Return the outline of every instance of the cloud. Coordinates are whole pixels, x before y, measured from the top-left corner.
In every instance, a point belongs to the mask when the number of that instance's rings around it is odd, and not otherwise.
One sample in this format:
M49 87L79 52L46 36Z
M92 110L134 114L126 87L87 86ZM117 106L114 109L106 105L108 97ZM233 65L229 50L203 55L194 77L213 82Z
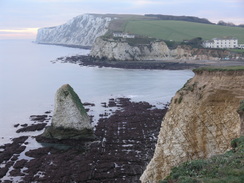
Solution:
M0 32L6 32L11 33L9 32L16 33L31 32L36 32L38 28L26 28L24 29L9 29L11 30L4 29L0 29Z
M194 2L193 0L180 0L182 1L177 0L173 0L167 1L169 0L165 1L167 0L135 0L133 1L129 1L131 2L138 5L169 5L178 4L182 4Z
M41 2L56 3L66 3L79 2L83 2L87 0L36 0L36 2ZM28 1L33 1L31 0L30 0Z
M36 35L38 28L26 28L24 29L0 29L0 39L10 39L14 38L17 39L15 38L24 39L34 39Z

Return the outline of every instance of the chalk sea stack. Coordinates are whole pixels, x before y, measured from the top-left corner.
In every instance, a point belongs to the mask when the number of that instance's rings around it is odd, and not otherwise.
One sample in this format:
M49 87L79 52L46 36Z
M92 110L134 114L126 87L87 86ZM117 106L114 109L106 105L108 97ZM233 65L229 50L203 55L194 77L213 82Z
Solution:
M64 139L81 139L86 140L93 139L94 137L92 127L89 116L87 114L83 106L79 97L75 92L72 87L68 84L66 84L57 90L55 98L55 103L54 112L52 120L51 126L47 127L42 135L43 136L47 138L52 138L61 140Z

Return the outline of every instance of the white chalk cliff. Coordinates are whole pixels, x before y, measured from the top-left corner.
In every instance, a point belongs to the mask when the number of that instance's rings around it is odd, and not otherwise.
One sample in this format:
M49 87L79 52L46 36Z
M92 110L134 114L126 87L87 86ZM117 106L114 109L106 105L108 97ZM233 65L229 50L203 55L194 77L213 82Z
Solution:
M112 19L111 17L106 17L106 15L100 15L87 14L79 16L78 16L74 18L66 23L62 25L53 27L41 28L39 29L37 34L36 41L38 43L51 44L55 44L75 46L92 46L96 38L100 36L105 34L108 30L108 28L109 24Z
M145 61L154 60L218 60L224 57L229 54L223 50L210 50L204 49L192 48L188 46L179 46L174 49L169 49L164 41L153 41L147 44L129 44L125 39L124 41L112 39L113 38L107 39L103 37L98 37L95 42L91 50L90 55L91 56L98 59L112 60L125 61L138 61L147 60Z

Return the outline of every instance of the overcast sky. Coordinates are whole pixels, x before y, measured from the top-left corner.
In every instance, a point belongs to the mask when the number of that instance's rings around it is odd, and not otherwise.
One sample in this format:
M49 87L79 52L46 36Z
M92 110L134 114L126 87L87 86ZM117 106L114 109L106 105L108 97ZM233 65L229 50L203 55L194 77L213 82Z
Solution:
M232 22L236 24L244 24L244 0L120 0L122 1L116 0L0 0L0 39L15 38L26 38L35 39L35 36L37 28L59 25L64 23L70 19L76 16L87 13L100 13L104 14L108 13L129 14L154 14L195 16L202 18L206 18L213 22L217 23L219 20L223 20L227 22Z

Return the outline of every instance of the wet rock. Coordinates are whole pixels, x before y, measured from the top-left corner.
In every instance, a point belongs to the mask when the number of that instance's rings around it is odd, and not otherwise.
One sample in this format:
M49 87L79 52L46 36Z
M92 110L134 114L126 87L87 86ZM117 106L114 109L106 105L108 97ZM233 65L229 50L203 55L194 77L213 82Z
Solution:
M3 183L13 183L13 181L9 180L4 180ZM22 181L18 183L24 183Z
M84 105L82 106L95 106L95 104L93 103L86 102L82 104Z
M35 124L28 126L27 126L23 128L18 129L16 132L18 133L23 132L38 131L43 130L47 124L48 123L43 123L41 124Z
M18 160L19 155L14 155L11 159L11 161L15 161Z
M77 182L98 183L102 182L106 183L111 182L135 182L135 183L139 182L139 178L153 154L162 119L167 109L158 109L145 102L140 102L138 103L132 102L128 99L121 98L114 100L116 107L120 107L122 109L116 111L109 117L100 119L96 128L95 133L98 139L97 141L91 143L89 147L85 152L79 148L76 147L80 145L80 140L71 140L64 142L72 147L71 148L65 149L58 149L53 147L46 147L28 151L26 155L34 158L26 163L26 169L23 173L29 174L24 176L23 180L26 182L69 182L70 180ZM37 174L41 172L41 176Z
M18 154L19 154L24 151L26 147L21 145L27 140L28 137L26 136L21 136L23 137L14 138L12 141L12 143L6 144L3 146L4 150L4 151L0 153L0 164L4 165L3 161L4 163L5 161L5 166L1 166L0 171L0 178L2 178L7 173L9 168L14 165L14 160L17 158Z
M13 168L18 169L20 169L24 167L27 162L27 160L23 159L22 159L18 161L14 164Z
M14 169L9 172L10 176L22 176L25 174L21 173L21 170L19 169Z
M21 124L15 124L14 127L16 128Z
M29 125L25 123L26 124L22 124L19 126L26 127Z
M175 70L190 69L197 68L202 66L206 66L206 64L192 63L185 63L181 62L180 64L177 60L171 62L163 61L111 61L100 59L94 58L90 56L83 55L79 55L77 56L67 57L62 60L63 63L70 63L77 64L81 66L98 66L99 68L104 67L120 68L127 69L145 69L170 70Z
M8 171L8 168L6 167L2 167L4 168L0 168L0 178L4 177Z
M50 116L46 115L31 115L30 118L31 121L34 121L34 123L38 122L38 124L33 124L29 125L25 123L20 125L23 128L19 128L16 132L18 133L23 132L25 132L39 131L43 130L49 121L50 120ZM17 127L18 127L19 125L17 126L17 124L14 126Z
M49 155L48 154L51 150L51 148L50 147L46 147L44 148L40 148L32 150L30 150L24 154L26 155L26 156L35 158L39 158L45 155Z
M114 99L109 99L108 107L115 107L116 105L116 103Z
M101 103L102 107L107 107L107 106L106 102L103 102Z
M49 117L46 115L31 115L30 118L31 121L43 122Z

